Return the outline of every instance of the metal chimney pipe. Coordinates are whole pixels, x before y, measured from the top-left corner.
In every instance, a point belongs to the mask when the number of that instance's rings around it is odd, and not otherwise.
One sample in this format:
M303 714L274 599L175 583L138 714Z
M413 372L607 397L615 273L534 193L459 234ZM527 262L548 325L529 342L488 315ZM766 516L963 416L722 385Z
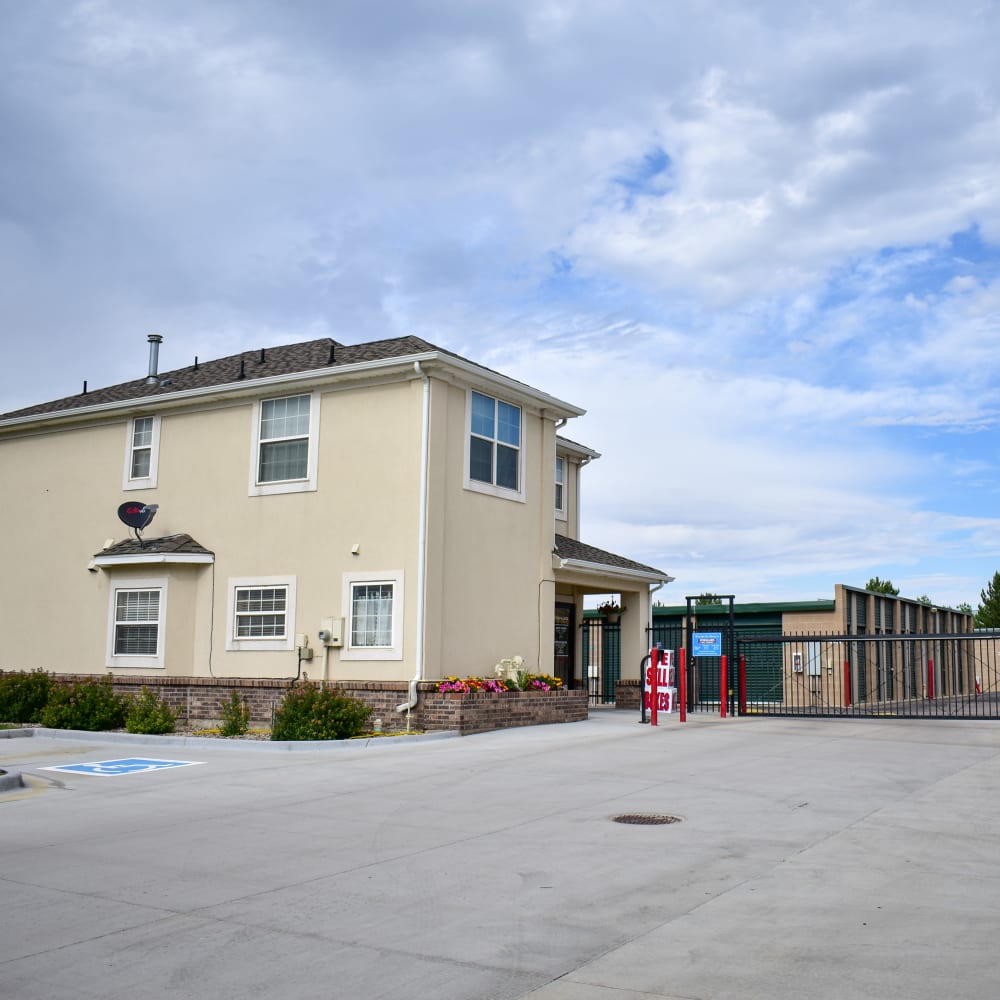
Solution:
M147 377L145 381L147 385L154 385L159 383L158 370L158 356L159 346L163 340L162 335L156 334L149 334L147 338L150 346L149 351L149 365Z

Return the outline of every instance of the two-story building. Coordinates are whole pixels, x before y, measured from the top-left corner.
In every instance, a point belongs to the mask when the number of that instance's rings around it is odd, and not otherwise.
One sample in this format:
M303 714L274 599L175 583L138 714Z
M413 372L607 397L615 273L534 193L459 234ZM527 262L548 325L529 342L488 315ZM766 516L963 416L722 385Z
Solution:
M501 658L521 655L530 671L559 674L570 687L583 683L579 629L586 594L619 594L628 610L622 621L622 662L638 676L650 613L650 593L671 579L666 573L580 541L580 471L599 454L560 435L561 427L585 410L412 336L350 346L327 339L264 349L159 372L160 337L151 334L145 377L0 415L0 555L0 669L44 668L59 673L294 679L307 659L310 679L408 682L412 701L420 680L489 672ZM141 530L122 523L151 516Z

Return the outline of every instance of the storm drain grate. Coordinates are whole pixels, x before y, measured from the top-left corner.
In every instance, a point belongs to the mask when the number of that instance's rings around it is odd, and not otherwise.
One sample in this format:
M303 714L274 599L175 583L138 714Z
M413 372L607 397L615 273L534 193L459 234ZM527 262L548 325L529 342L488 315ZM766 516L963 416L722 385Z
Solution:
M632 825L663 825L675 823L682 821L680 817L664 814L633 813L617 815L613 817L613 822Z

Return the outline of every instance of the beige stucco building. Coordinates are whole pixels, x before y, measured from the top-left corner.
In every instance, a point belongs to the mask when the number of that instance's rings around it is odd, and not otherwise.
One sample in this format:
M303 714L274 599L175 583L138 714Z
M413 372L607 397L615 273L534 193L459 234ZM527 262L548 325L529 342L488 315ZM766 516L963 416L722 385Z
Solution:
M159 373L160 337L150 336L147 376L0 416L0 486L5 525L0 550L7 571L0 580L0 668L68 673L291 678L411 681L490 672L501 658L521 655L531 671L559 674L569 686L581 683L579 630L585 594L616 593L630 609L622 625L623 663L638 665L645 649L651 590L671 580L667 573L582 543L579 520L581 469L599 454L559 434L583 409L413 337L349 346L326 339L247 353ZM145 517L155 504L153 521L134 533L118 517Z

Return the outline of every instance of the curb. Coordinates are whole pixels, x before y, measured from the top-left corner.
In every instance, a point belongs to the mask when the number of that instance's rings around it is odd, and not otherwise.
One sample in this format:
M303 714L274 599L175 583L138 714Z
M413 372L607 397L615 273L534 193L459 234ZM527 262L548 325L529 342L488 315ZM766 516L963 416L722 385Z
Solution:
M9 772L5 774L0 774L0 793L26 787L20 772Z
M381 748L458 737L459 731L436 731L424 734L344 740L290 741L251 740L173 735L155 735L97 731L38 728L0 731L3 736L38 737L71 740L86 740L90 742L189 747L208 749L267 751L307 751Z

